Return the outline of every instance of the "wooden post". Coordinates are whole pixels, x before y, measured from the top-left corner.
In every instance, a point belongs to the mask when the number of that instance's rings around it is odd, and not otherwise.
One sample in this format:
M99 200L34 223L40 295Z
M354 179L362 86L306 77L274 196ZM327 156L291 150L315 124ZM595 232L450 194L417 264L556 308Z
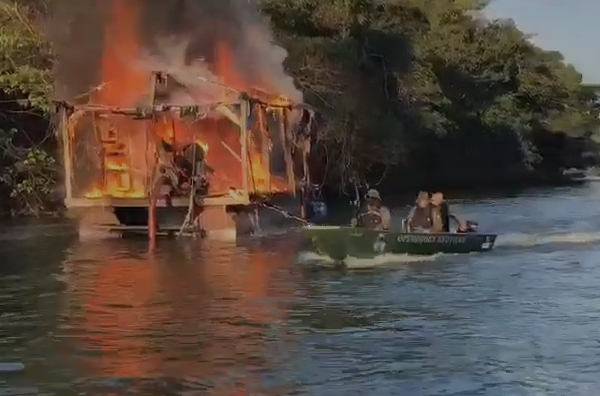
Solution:
M246 99L242 99L240 103L240 137L241 141L242 177L242 188L245 194L247 195L249 191L249 167L248 144L248 133L247 129L248 125L247 119L248 119L249 108L248 110L249 103Z
M152 166L148 169L151 169L146 188L148 195L148 217L147 222L148 226L149 250L154 251L156 247L157 228L156 211L157 198L159 185L157 176L159 163L157 149L157 144L160 144L156 131L156 121L157 113L154 107L156 104L156 96L159 74L153 72L150 83L151 87L149 102L153 107L151 119L146 130L146 139L147 153L149 146L149 142L153 141L152 150Z
M303 174L302 197L301 214L302 218L307 219L308 194L312 189L308 160L309 155L311 148L311 143L309 139L305 137L304 141L302 154L303 156Z
M72 183L72 162L71 129L75 127L69 125L70 118L67 114L67 109L61 105L59 112L59 119L58 132L60 136L63 153L64 176L65 196L65 200L67 202L73 198Z
M291 142L289 138L286 126L286 122L287 118L286 110L282 108L280 111L280 121L279 119L280 133L282 146L284 153L286 165L286 169L288 184L292 189L292 193L295 198L297 195L296 191L296 187L294 172L294 168L293 159L291 151Z
M177 139L175 117L172 115L174 114L169 114L171 119L171 127L172 139L171 144L173 148L173 155L175 155L176 149Z
M100 154L99 163L100 170L101 174L101 180L100 187L102 191L103 191L107 181L106 154L107 151L105 146L107 141L111 139L108 138L110 124L101 118L100 114L96 112L92 112L92 117L94 136L96 139L96 144L98 144Z
M156 247L156 238L157 228L156 213L157 195L158 193L157 189L159 188L157 176L159 163L156 148L156 142L153 147L152 165L148 168L151 170L148 179L146 189L148 196L148 217L147 222L148 226L149 250L153 252ZM155 128L155 115L149 124L146 135L146 143L147 147L150 140L151 139L155 141L157 140Z
M266 125L263 111L265 111L263 106L256 104L258 127L261 134L261 138L263 162L265 168L266 174L266 178L265 182L267 191L271 193L271 173L270 152L271 150L270 143L271 145L269 132Z
M149 248L150 251L154 251L156 247L157 228L156 217L156 194L152 190L149 202L148 215L148 226Z

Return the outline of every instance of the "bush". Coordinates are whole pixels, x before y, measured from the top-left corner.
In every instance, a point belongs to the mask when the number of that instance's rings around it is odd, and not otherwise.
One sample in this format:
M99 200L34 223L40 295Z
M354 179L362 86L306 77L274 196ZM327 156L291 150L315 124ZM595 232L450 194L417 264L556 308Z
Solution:
M451 184L472 187L484 181L488 183L551 178L563 169L579 163L586 145L577 141L598 139L600 110L594 88L583 86L581 75L556 52L546 51L536 46L510 21L484 19L479 15L488 2L483 0L260 0L262 11L269 18L277 36L289 53L286 66L304 92L306 100L320 112L314 176L323 176L323 181L333 187L344 185L351 173L372 180L382 180L395 189L414 188L408 181ZM5 205L13 211L39 213L48 209L53 180L58 175L56 162L51 153L52 145L46 145L46 129L40 125L30 127L31 119L51 114L52 72L55 55L41 28L47 20L46 0L0 0L0 97L7 100L0 108L0 124L4 166L2 177ZM30 118L15 107L33 114ZM32 139L24 139L26 130Z
M310 103L327 116L320 135L322 162L327 162L328 183L342 183L350 171L379 178L382 172L392 175L387 181L401 188L407 185L396 181L411 179L448 182L465 186L475 186L483 180L491 181L509 178L515 181L558 174L565 165L563 161L570 140L590 137L598 132L598 108L593 107L595 94L581 84L582 76L557 53L537 48L511 21L483 19L480 12L489 2L478 0L333 0L326 2L287 0L263 0L263 8L290 53L287 66L296 77Z
M57 208L55 196L56 181L58 180L59 168L57 161L47 150L40 146L35 146L27 148L15 146L14 141L17 134L16 128L8 131L0 131L0 152L2 152L2 171L0 171L0 181L5 197L5 210L8 209L13 214L39 215L43 213L53 212Z

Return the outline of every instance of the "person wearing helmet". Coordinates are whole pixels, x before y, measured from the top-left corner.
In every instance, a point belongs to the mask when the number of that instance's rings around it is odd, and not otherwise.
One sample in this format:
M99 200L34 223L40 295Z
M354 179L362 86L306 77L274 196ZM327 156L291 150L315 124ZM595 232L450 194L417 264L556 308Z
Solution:
M382 200L378 191L374 189L370 189L365 196L365 206L359 213L356 218L352 219L352 227L362 227L375 230L389 230L391 223L391 214L388 208L382 205Z

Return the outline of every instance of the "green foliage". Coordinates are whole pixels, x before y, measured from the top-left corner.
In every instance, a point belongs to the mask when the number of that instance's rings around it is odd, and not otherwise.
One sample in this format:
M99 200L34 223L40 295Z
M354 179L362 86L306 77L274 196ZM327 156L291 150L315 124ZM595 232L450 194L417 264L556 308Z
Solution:
M9 131L0 131L0 150L3 154L1 160L4 165L0 174L0 183L11 199L11 208L13 212L36 215L49 210L52 206L52 198L54 194L56 181L59 174L59 168L55 158L50 155L48 151L39 146L25 148L16 146L13 143L18 132L15 128Z
M41 18L43 9L29 5L27 1L0 0L0 89L5 95L16 99L23 106L36 108L46 112L52 111L53 107L51 102L52 82L51 74L53 55L50 43L45 37L41 28Z
M51 72L53 59L51 48L42 31L41 18L45 9L32 1L0 0L0 97L3 101L0 111L0 200L2 208L6 211L37 215L49 209L58 172L56 161L42 143L48 140L48 131L23 131L10 127L21 124L41 124L27 121L49 115L53 108L51 100L52 84Z
M480 12L489 2L473 0L332 0L324 3L311 0L263 0L262 6L290 54L287 67L295 75L309 102L323 112L327 121L323 126L319 137L331 165L328 174L344 179L349 169L368 175L374 169L392 169L395 176L408 175L440 180L451 177L473 180L523 178L538 172L553 173L571 164L565 163L566 155L555 155L557 150L565 150L564 140L598 133L598 110L594 111L588 90L581 85L581 75L557 53L539 49L510 21L489 21L480 17Z
M410 179L476 183L482 180L515 180L533 175L549 175L574 165L572 159L579 156L567 151L567 141L580 137L597 139L600 134L598 88L581 85L581 75L557 53L537 48L511 21L482 19L481 14L488 0L260 0L261 7L289 54L286 66L295 77L306 98L322 115L318 133L323 170L331 184L344 183L350 171L373 177L387 172L392 182L402 180L400 188L404 188ZM48 115L51 111L53 50L44 33L45 0L0 0L0 98L19 102L22 110ZM56 163L41 144L47 136L42 133L32 140L20 139L24 133L0 132L0 147L4 170L0 178L8 199L20 208L34 213L46 206L57 172ZM0 130L13 128L1 123L11 117L6 106L0 106Z

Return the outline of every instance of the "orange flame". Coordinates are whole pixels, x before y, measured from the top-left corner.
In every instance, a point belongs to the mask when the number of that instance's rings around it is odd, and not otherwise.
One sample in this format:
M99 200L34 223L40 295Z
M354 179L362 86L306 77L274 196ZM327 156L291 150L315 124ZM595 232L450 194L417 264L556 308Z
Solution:
M92 102L101 105L115 107L136 107L150 105L152 73L137 66L142 47L139 36L140 22L140 10L136 1L122 0L112 0L109 22L105 27L102 66L102 88L95 92ZM241 190L243 169L239 127L226 119L207 119L191 123L185 122L174 115L168 115L152 121L156 136L173 145L176 151L195 141L205 148L207 165L215 171L208 174L212 193L224 193L232 187ZM103 158L103 178L85 195L89 198L111 197L145 197L150 188L146 185L154 156L142 147L154 147L155 137L147 137L148 121L135 120L124 117L114 117L111 127L116 131L116 144L126 148L119 156ZM250 145L247 167L249 175L250 188L262 192L290 190L285 181L269 174L269 164L264 163L264 158L260 151ZM225 85L241 91L252 90L251 82L245 80L235 67L232 47L226 42L219 42L216 49L215 72ZM285 97L278 100L285 102Z
M102 83L106 84L98 91L95 100L100 104L108 106L120 106L124 107L137 105L141 98L150 93L150 72L141 70L135 66L140 54L140 48L138 35L139 23L139 10L134 1L124 0L112 0L112 8L109 20L104 33L104 45L102 61Z

